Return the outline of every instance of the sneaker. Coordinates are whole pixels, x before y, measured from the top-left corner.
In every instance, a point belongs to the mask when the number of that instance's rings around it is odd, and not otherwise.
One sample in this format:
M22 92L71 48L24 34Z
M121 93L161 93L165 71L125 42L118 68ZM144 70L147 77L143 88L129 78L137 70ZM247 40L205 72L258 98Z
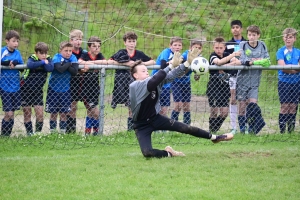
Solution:
M172 157L179 156L185 156L185 154L181 152L175 151L172 147L168 146L165 148L166 151L170 153Z
M234 136L232 135L234 134L229 133L225 133L227 134L217 135L217 138L214 140L212 140L213 143L217 143L223 141L227 141L232 140Z
M238 132L237 131L236 129L232 129L230 133L234 135Z

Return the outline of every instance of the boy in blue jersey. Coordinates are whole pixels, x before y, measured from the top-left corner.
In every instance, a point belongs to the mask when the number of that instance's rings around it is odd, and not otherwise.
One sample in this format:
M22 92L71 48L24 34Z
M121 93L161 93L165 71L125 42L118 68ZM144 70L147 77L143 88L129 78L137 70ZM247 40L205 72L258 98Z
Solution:
M178 121L178 117L182 108L183 111L183 123L188 124L192 123L191 122L190 106L191 96L191 87L190 76L192 72L191 70L187 68L184 75L175 79L171 84L171 87L173 96L174 104L174 108L171 115L171 119ZM199 49L201 55L202 48L202 44L200 40L198 39L194 39L190 41L190 49L191 51L194 47L195 48ZM182 54L183 60L187 60L187 57L189 50L187 50ZM200 77L198 75L194 75L194 79L197 81Z
M199 55L200 51L196 48L189 52L187 60L182 64L182 58L179 52L174 52L172 61L172 65L169 65L163 69L160 69L157 73L150 77L146 66L138 62L131 67L131 73L135 80L134 82L130 84L130 96L131 108L133 115L135 133L140 146L141 151L144 157L149 158L153 157L158 158L180 156L185 156L185 154L181 152L175 151L172 147L168 146L163 150L153 148L151 137L153 131L160 130L169 130L191 135L195 137L209 139L214 143L234 139L232 134L215 135L202 129L185 124L171 119L160 114L160 102L159 97L162 91L162 86L167 82L172 82L175 78L184 74L190 66L193 59Z
M58 113L60 116L60 125L59 123L61 133L65 133L67 124L66 122L67 118L67 114L70 110L71 103L70 90L70 82L71 76L75 76L78 71L78 62L76 57L72 53L73 45L69 42L64 41L60 43L60 53L55 54L52 60L53 66L54 64L54 69L49 79L49 83L46 102L46 112L50 113L50 132L54 132L57 126L57 119Z
M17 64L24 64L20 53L17 49L19 42L20 37L18 32L11 30L6 33L6 34L5 38L6 46L1 49L1 65L10 67L10 69L2 69L0 76L0 93L2 101L3 111L5 112L4 117L2 121L1 134L3 136L10 136L11 134L14 123L14 111L19 110L21 105L20 90L20 79L19 70L14 69Z
M85 65L84 71L81 71L82 75L82 88L81 95L85 106L87 110L86 124L85 131L85 135L90 135L93 129L93 135L97 135L99 131L98 129L99 125L99 109L97 106L99 103L100 86L99 79L99 70L89 70L88 65L95 64L103 65L107 65L109 63L100 52L101 46L101 40L95 36L91 36L88 41L88 46L89 52L83 52L81 56L78 61L80 65Z
M286 69L278 70L278 91L280 103L279 123L280 133L285 133L287 124L288 128L288 133L294 131L297 110L297 106L299 102L300 93L299 88L300 90L300 72L295 70ZM288 68L288 65L300 65L300 50L294 47L294 44L296 40L296 36L297 32L294 28L286 28L283 32L283 40L286 45L282 47L277 51L276 56L278 65Z
M170 64L171 64L172 59L175 52L180 52L182 49L183 48L182 43L182 38L175 36L170 39L170 44L169 48L165 48L159 55L157 58L156 63L156 65L160 65L161 69L167 68L166 67ZM170 99L170 95L171 83L166 83L162 88L162 92L160 97L160 101L161 109L160 114L167 116L168 108L170 105L171 104ZM152 75L156 73L159 70L153 70L152 73Z
M229 81L231 97L230 98L230 104L229 109L230 117L231 133L235 134L237 129L237 122L236 124L237 118L238 110L236 98L236 88L237 74L238 70L230 70L229 72L230 76ZM233 35L232 39L227 42L226 43L226 50L224 50L230 54L236 51L239 51L239 43L246 40L242 35L243 28L242 27L242 22L239 20L233 20L230 25L231 29L232 37ZM239 57L235 57L230 61L233 62L239 59Z
M138 36L133 32L127 32L123 37L124 44L127 49L122 49L117 52L110 58L109 62L113 62L110 64L118 64L130 67L138 60L142 60L143 64L147 66L155 64L155 61L148 56L143 52L136 49L137 42ZM119 69L115 70L114 86L112 98L111 106L114 110L118 104L125 104L125 107L130 105L129 96L129 84L133 81L129 71L130 70ZM130 107L128 107L129 111L129 116L127 122L127 130L129 131L133 130L133 126L132 115Z
M21 95L23 111L24 119L24 123L26 130L28 136L33 135L33 128L31 118L32 111L31 107L33 106L35 111L36 117L35 132L41 132L42 130L44 117L43 100L43 87L46 81L47 73L53 71L54 67L51 59L49 55L47 55L48 49L48 45L43 42L38 42L35 46L35 53L30 56L27 61L27 65L28 69L26 69L23 76L21 80Z
M239 114L238 119L241 133L245 133L246 129L247 129L246 125L248 122L248 132L257 134L265 125L264 119L262 117L260 108L257 104L258 95L258 91L262 70L257 69L255 70L244 69L238 71L237 78L237 99L239 102ZM266 46L264 42L258 40L261 32L259 26L252 25L247 28L247 36L249 41L241 42L240 47L241 55L239 59L242 65L245 65L249 67L253 65L260 65L264 67L269 67L270 63L268 51Z

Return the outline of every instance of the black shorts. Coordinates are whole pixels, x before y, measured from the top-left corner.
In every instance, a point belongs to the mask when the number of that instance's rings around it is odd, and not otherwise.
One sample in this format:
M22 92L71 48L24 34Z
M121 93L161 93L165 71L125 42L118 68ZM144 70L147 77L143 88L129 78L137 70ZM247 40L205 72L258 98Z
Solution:
M77 74L76 76L72 76L70 82L71 102L77 101L81 101L83 99L81 94L82 92L82 79L83 79L81 74Z
M99 103L100 86L99 83L99 73L86 73L83 79L82 91L81 93L82 99L87 109L96 107Z
M38 87L34 88L21 86L21 105L22 107L35 106L42 106L44 105L43 100L43 87Z
M208 97L209 106L212 107L229 107L229 99L231 95L230 92L230 88L229 83L224 81L221 79L217 77L210 77L209 81L207 85L207 91L206 93Z

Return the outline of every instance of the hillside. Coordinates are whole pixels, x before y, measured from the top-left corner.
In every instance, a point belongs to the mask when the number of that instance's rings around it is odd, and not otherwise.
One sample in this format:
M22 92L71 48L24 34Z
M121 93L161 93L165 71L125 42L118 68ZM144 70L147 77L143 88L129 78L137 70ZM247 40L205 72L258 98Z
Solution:
M203 1L191 0L182 1L176 0L113 0L109 1L101 0L79 0L81 1L71 0L67 1L61 0L18 0L8 1L4 1L4 14L3 33L10 29L16 29L21 32L22 39L20 47L21 51L25 53L25 57L31 53L34 45L38 41L43 41L50 44L52 54L58 50L58 44L63 40L68 40L68 33L71 29L78 28L84 31L86 38L92 35L98 35L103 41L102 52L107 58L119 49L123 47L122 35L127 31L134 31L138 33L138 48L155 58L163 48L167 47L169 42L169 37L177 35L184 38L184 49L188 48L188 40L194 38L198 38L206 41L205 45L204 54L206 57L211 51L210 41L217 36L223 36L226 40L231 38L229 24L232 19L240 19L246 27L251 24L255 24L260 26L262 30L261 39L265 41L272 57L275 62L275 53L278 48L283 45L281 37L282 30L287 27L293 27L299 29L300 23L300 4L296 1L289 0L285 1L280 1L276 0L270 1L258 0L254 1L238 0L207 0Z

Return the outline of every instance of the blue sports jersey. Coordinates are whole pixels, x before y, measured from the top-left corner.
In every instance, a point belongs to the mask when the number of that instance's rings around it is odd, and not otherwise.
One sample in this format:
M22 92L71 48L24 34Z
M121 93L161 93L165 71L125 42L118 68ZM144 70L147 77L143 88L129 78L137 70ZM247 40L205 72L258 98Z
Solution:
M159 55L156 61L156 65L161 65L161 61L164 60L168 62L172 60L174 55L174 54L171 50L170 48L167 48L163 50ZM167 83L162 86L165 88L170 88L171 84L169 83ZM153 75L159 70L153 70L151 75Z
M19 70L15 69L3 69L1 70L0 79L0 85L1 89L7 92L15 92L19 90L20 88L20 77ZM20 50L15 49L14 51L10 52L6 46L1 49L1 62L4 61L14 61L14 60L18 62L18 64L22 64L24 63L22 59L22 57L19 51Z
M71 75L69 71L67 69L65 72L61 73L54 69L49 79L49 87L51 87L51 89L57 92L65 92L69 90L70 88L70 81ZM65 63L67 62L76 63L78 62L76 57L73 53L69 59L64 58L60 53L56 53L58 54L55 54L52 60L53 65L55 65L55 63Z
M278 50L276 54L276 57L277 61L280 60L284 60L285 64L288 65L298 65L300 60L300 50L296 48L293 47L292 51L290 51L285 47L287 46L284 46ZM289 83L296 83L300 81L300 72L295 74L288 74L283 72L283 70L278 70L278 77L279 81Z
M190 71L181 77L180 78L176 78L174 81L175 82L186 83L190 83L190 76L192 72L191 69ZM189 50L186 50L182 55L184 61L188 60L187 59L188 54Z

